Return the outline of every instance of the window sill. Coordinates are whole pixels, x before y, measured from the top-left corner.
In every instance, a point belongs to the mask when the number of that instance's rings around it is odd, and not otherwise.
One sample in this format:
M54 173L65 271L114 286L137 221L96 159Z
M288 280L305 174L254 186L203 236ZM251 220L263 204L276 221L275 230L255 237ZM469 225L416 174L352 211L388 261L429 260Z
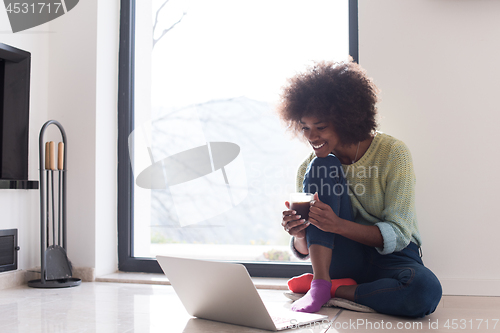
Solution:
M170 285L170 283L165 275L162 274L146 273L117 272L116 273L105 275L95 279L96 282L130 283L143 284L166 285ZM267 278L253 277L252 279L257 289L286 290L288 290L286 278Z

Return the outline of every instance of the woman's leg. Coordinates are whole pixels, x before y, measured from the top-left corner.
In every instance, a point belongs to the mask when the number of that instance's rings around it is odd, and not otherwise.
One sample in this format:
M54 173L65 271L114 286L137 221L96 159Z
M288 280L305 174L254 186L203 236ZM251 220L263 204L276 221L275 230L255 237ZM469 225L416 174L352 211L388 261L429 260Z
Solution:
M332 259L330 267L330 277L333 279L342 279L348 277L355 280L359 284L369 282L371 281L368 269L367 271L368 263L366 258L369 247L339 235L334 236L335 247L332 253ZM335 294L332 296L349 300L354 301L357 285L341 285L336 290Z
M352 221L352 210L346 182L344 177L341 162L333 155L328 155L326 158L320 158L316 157L309 165L304 178L303 187L303 191L307 193L317 193L320 200L330 206L335 213L342 218ZM314 279L321 279L330 281L330 269L332 258L332 251L334 244L335 234L323 231L311 224L306 231L306 237L313 269Z
M349 277L357 281L359 285L351 286L342 286L337 289L335 297L344 298L369 307L381 313L411 317L422 317L434 312L442 296L442 291L440 283L436 276L427 268L423 264L418 254L418 245L411 243L401 251L386 255L381 255L374 248L363 245L339 235L334 235L335 248L332 253L332 258L330 270L330 278L335 279Z
M339 279L348 277L354 279L359 284L354 286L342 286L337 289L335 297L344 298L369 307L381 313L410 317L422 317L434 312L442 296L442 291L440 283L436 276L427 268L423 264L418 254L418 246L411 242L408 247L399 252L381 256L374 248L363 245L339 235L334 235L333 240L335 246L332 252L332 259L330 267L330 278Z
M292 310L304 312L317 312L330 298L330 291L331 287L330 276L330 269L332 258L332 250L334 246L334 238L335 234L331 233L325 232L310 224L306 231L306 237L311 261L313 269L313 280L311 283L311 288L306 295L292 306ZM343 170L340 162L334 155L330 155L324 158L315 158L309 165L304 179L303 188L304 192L311 193L317 193L320 200L329 205L336 214L341 217L347 219L352 220L351 206L346 182L343 176Z
M381 256L375 249L370 249L369 259L370 263L367 269L374 273L371 282L360 284L356 289L354 302L368 306L381 313L411 317L423 317L435 311L442 295L442 291L440 283L436 276L427 268L423 264L418 254L418 246L411 242L408 247L399 252Z
M312 267L314 275L313 280L318 279L329 281L331 280L329 273L332 255L332 249L318 244L313 244L309 246L309 252L311 260Z

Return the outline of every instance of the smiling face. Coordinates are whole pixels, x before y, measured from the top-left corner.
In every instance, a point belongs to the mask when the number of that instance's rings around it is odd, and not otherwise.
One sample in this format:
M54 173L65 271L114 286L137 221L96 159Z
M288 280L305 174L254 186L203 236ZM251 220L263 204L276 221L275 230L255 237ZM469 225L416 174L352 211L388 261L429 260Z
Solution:
M336 154L336 150L341 149L341 142L331 123L324 121L313 116L302 117L300 121L302 128L302 133L311 145L317 157L325 157L332 153Z

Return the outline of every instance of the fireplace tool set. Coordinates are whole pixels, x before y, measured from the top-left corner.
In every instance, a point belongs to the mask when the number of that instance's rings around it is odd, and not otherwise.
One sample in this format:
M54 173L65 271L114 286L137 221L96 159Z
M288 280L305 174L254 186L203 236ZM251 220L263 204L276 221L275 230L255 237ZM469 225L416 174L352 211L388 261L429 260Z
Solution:
M54 120L50 120L43 125L39 137L40 207L40 234L41 256L41 278L27 282L29 286L39 288L57 288L79 286L82 280L72 277L72 267L66 253L67 245L66 218L66 135L64 129L60 123ZM44 142L43 138L46 128L52 124L56 125L60 130L62 141L58 143L56 152L56 145L54 141ZM57 191L54 189L57 183Z

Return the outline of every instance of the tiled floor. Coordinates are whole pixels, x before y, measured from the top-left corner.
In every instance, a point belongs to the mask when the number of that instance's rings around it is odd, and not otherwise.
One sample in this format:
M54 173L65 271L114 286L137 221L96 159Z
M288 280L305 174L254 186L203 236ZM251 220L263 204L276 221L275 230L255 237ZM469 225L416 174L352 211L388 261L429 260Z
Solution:
M35 289L23 286L0 291L0 333L75 332L132 333L164 332L168 333L185 332L266 332L259 330L192 318L186 312L171 286L163 285L97 282L85 283L78 287L63 289ZM471 297L445 296L434 314L420 320L412 320L376 314L365 314L331 308L323 308L320 312L332 318L341 311L328 333L353 331L358 332L408 331L425 332L500 332L500 298L490 297ZM267 305L289 308L290 304L280 290L258 290ZM324 332L324 327L317 326L313 328L304 328L292 331L301 333Z

